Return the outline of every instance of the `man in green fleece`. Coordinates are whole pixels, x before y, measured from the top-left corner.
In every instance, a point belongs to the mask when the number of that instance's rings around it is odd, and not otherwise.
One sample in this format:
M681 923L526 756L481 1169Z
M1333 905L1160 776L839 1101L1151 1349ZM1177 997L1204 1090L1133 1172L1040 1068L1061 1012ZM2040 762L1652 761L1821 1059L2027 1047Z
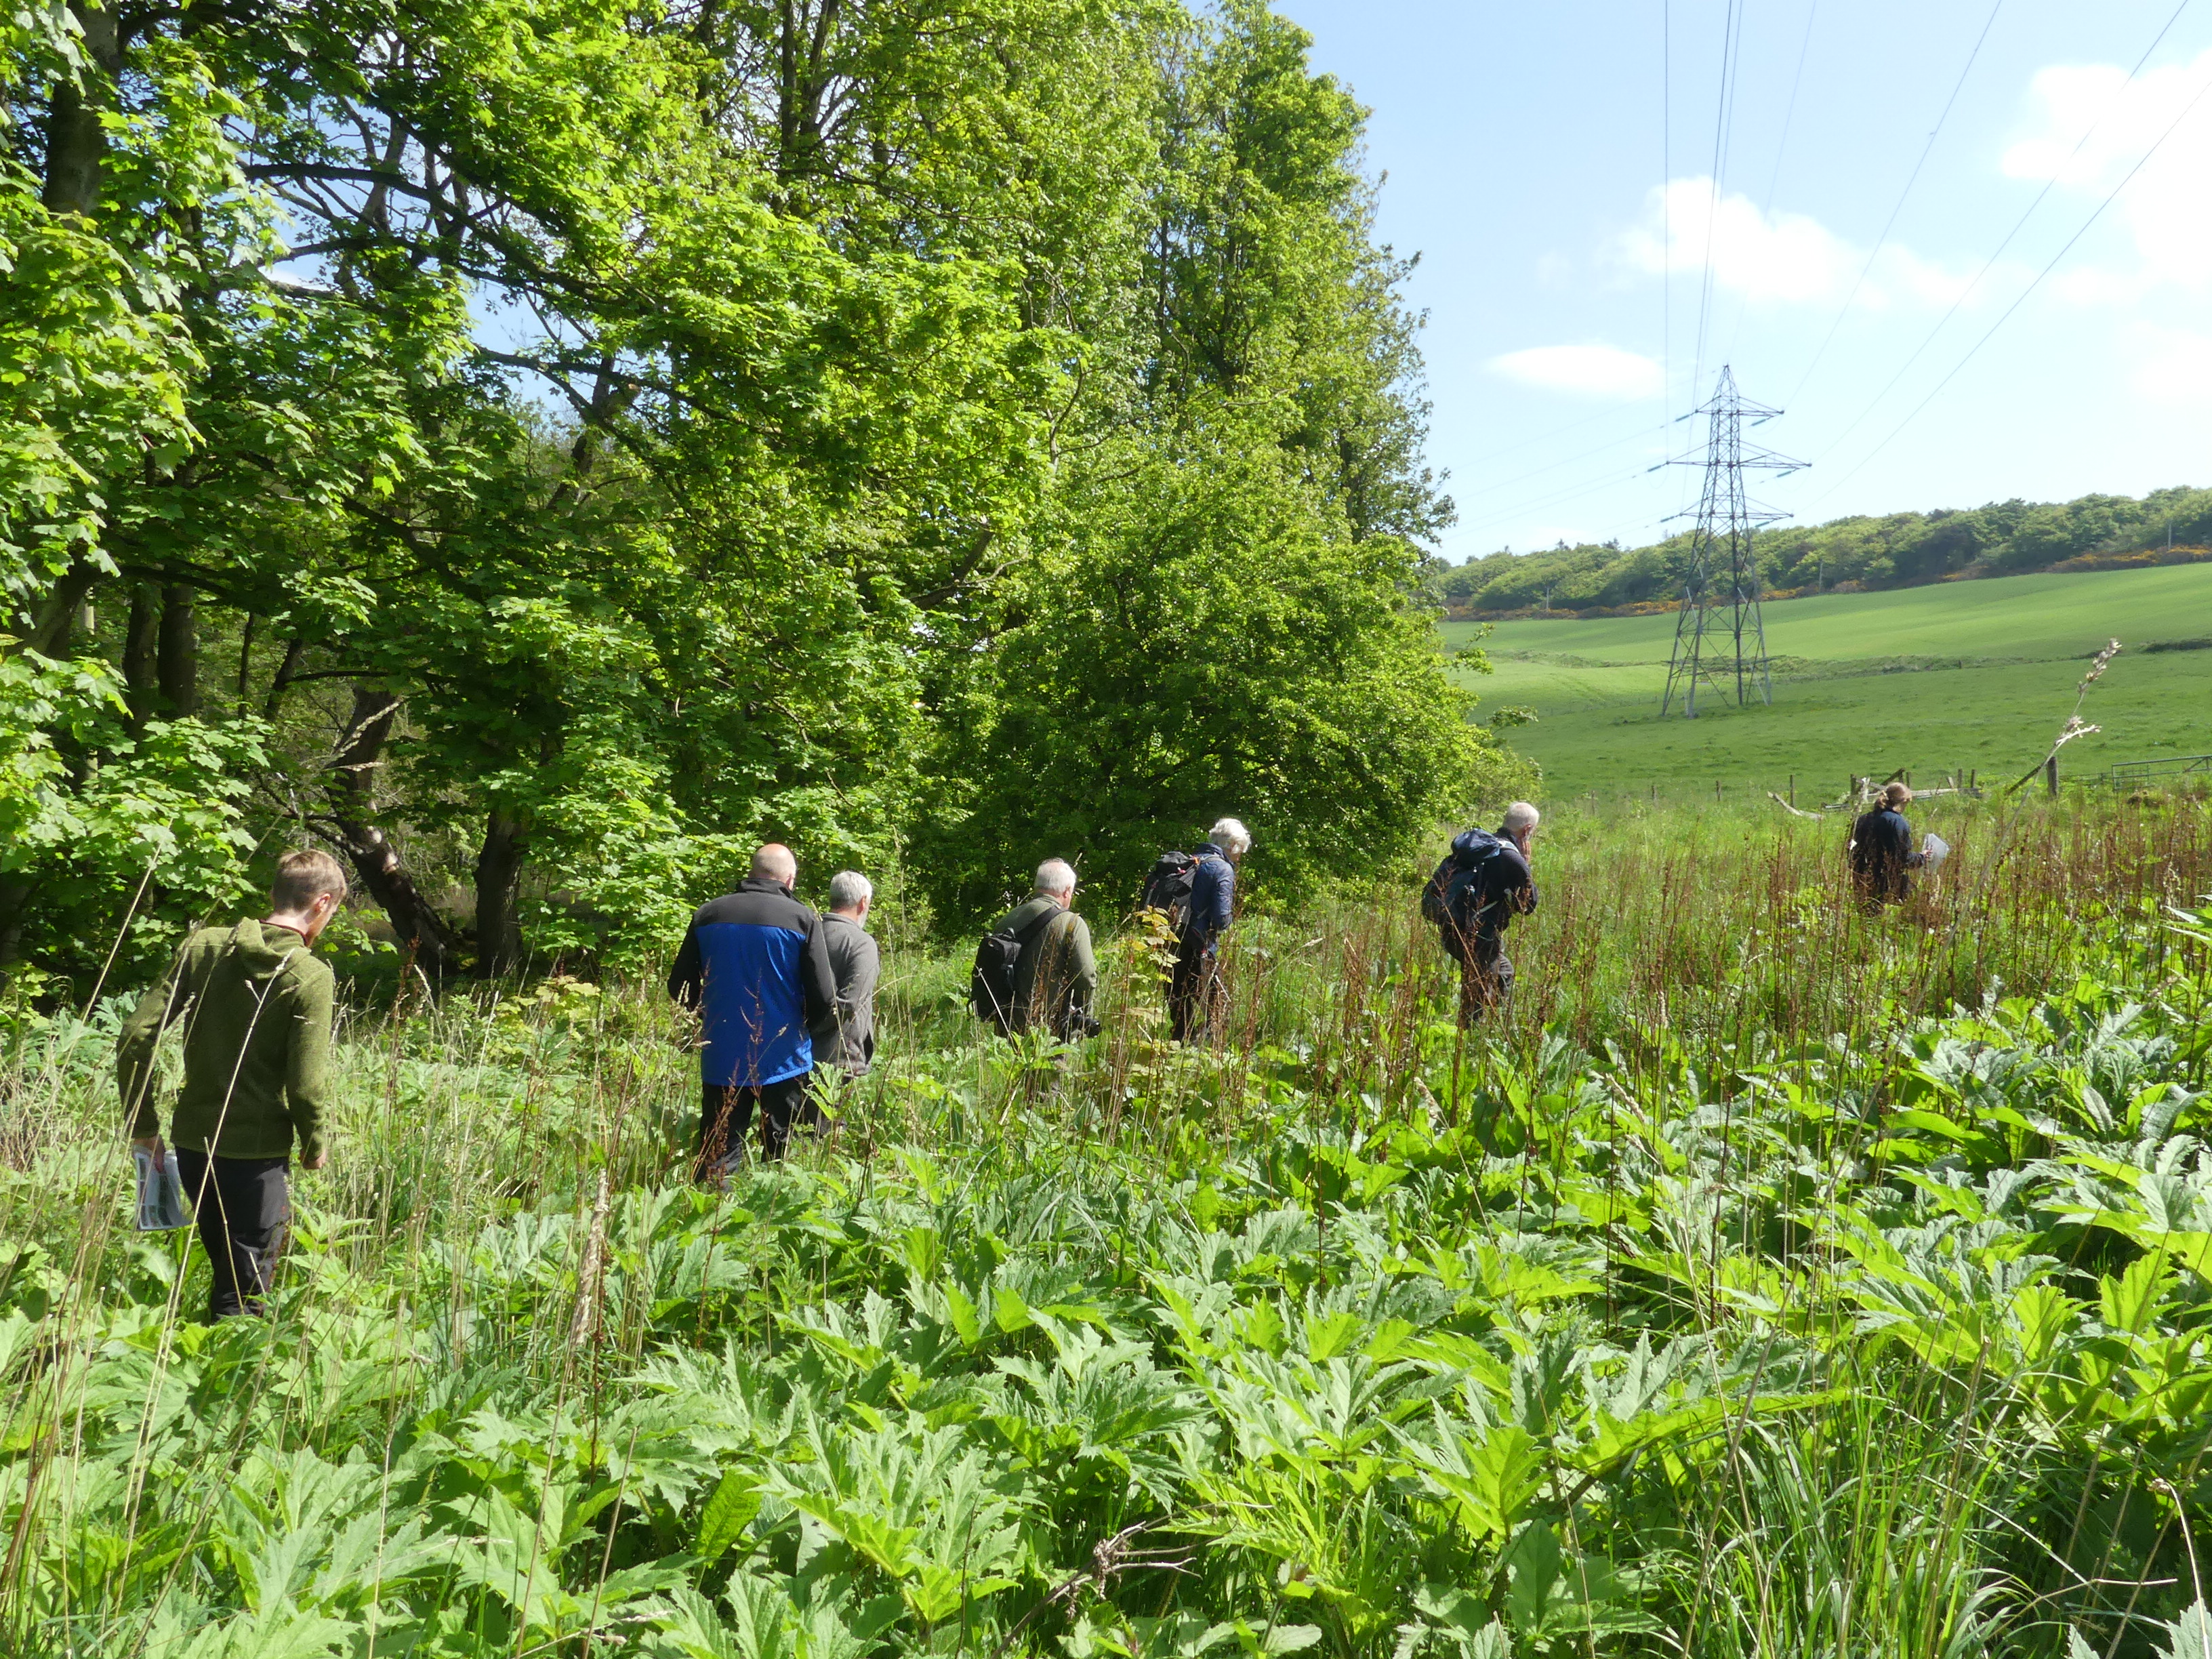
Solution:
M1087 922L1070 908L1076 885L1076 873L1066 861L1052 858L1037 867L1031 897L1000 921L1000 930L1011 929L1022 944L1014 969L1009 1029L1016 1032L1042 1026L1062 1042L1097 1034L1099 1028L1091 1011L1097 988L1097 969Z
M134 1143L159 1159L164 1152L153 1096L155 1049L165 1028L182 1023L185 1078L173 1114L172 1130L183 1187L194 1205L198 1229L212 1265L210 1320L260 1311L289 1212L288 1172L295 1136L306 1169L320 1170L328 1161L321 1124L333 1007L333 975L310 951L348 891L344 870L325 852L301 849L280 860L267 919L192 933L161 981L148 991L123 1029L118 1048L118 1079Z

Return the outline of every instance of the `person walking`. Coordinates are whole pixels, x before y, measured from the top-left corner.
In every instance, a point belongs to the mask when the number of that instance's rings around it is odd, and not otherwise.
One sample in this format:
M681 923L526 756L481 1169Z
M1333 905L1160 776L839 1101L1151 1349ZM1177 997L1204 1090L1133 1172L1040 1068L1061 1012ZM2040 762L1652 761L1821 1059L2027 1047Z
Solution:
M1901 810L1913 799L1911 787L1899 780L1885 785L1879 805L1856 819L1846 847L1853 885L1861 905L1870 912L1904 900L1911 891L1907 872L1924 866L1925 854L1914 848L1911 830Z
M832 877L830 890L830 908L823 919L823 931L836 994L831 1013L816 1034L817 1063L839 1069L850 1079L865 1076L871 1068L875 1045L873 1002L880 972L879 945L866 927L872 901L872 884L861 873L845 870Z
M1510 992L1516 968L1503 949L1503 937L1515 915L1534 913L1540 897L1533 879L1531 846L1541 814L1524 800L1510 805L1496 832L1471 830L1455 838L1452 848L1431 880L1423 910L1438 924L1443 947L1461 966L1460 1024L1463 1030L1502 1003Z
M1038 866L1031 896L1002 919L995 930L1022 940L1012 973L1006 1030L1011 1034L1042 1028L1063 1042L1096 1034L1100 1028L1092 1013L1097 987L1097 968L1087 921L1071 908L1077 882L1074 869L1065 860L1052 858Z
M1218 949L1221 938L1233 921L1237 870L1253 842L1250 834L1238 819L1224 817L1214 823L1207 840L1194 850L1190 896L1170 975L1168 995L1171 1036L1177 1042L1208 1042L1217 1032L1225 1009L1225 993L1219 972Z
M173 1024L183 1029L184 1078L169 1126L183 1188L193 1205L197 1231L212 1267L208 1320L262 1313L290 1215L289 1172L295 1144L304 1169L319 1171L329 1163L323 1124L334 998L334 975L311 950L349 891L344 869L328 853L303 848L280 859L265 918L193 932L123 1026L116 1049L118 1085L133 1143L159 1163L166 1155L155 1102L155 1058L162 1033Z
M833 1014L837 994L820 916L792 896L798 865L787 847L770 842L753 854L750 873L736 890L701 906L688 928L668 980L669 994L682 1006L697 1011L702 1019L702 1109L694 1176L703 1182L720 1183L745 1160L747 1138L757 1107L765 1158L782 1158L794 1121L814 1121L807 1095L814 1057L811 1033Z

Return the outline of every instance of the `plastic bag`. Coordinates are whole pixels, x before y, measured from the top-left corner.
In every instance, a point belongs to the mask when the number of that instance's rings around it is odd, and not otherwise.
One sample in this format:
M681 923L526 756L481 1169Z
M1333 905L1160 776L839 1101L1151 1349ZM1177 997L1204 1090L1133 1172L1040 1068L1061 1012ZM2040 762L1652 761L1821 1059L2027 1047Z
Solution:
M137 1170L137 1227L139 1231L164 1231L182 1228L191 1224L183 1196L181 1178L175 1149L165 1147L159 1160L143 1149L133 1146L133 1158Z
M1925 859L1925 867L1931 871L1940 866L1951 850L1950 845L1930 831L1923 836L1923 852Z

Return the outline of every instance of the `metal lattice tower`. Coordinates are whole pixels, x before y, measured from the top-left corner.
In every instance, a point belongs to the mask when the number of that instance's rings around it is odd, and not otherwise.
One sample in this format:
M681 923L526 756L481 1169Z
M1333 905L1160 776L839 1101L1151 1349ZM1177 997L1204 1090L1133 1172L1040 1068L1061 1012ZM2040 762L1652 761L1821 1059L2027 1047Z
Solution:
M1743 476L1748 468L1785 474L1806 465L1742 442L1742 430L1784 412L1741 398L1729 367L1723 367L1713 398L1680 419L1704 414L1710 422L1705 453L1679 457L1664 465L1700 465L1705 469L1702 494L1697 508L1688 571L1662 710L1662 717L1673 712L1679 696L1684 716L1693 719L1701 681L1725 697L1732 677L1736 705L1747 705L1753 695L1771 706L1772 693L1760 603L1760 581L1752 545L1757 528L1790 515L1759 507L1747 497Z

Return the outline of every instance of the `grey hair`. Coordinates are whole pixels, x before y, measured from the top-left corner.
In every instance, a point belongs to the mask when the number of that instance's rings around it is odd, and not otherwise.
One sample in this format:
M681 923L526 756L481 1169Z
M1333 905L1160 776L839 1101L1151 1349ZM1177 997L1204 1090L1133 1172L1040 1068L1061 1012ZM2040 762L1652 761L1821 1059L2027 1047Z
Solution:
M1055 858L1045 860L1036 867L1032 893L1038 896L1058 896L1072 892L1077 883L1076 871L1064 860Z
M1252 836L1241 821L1232 817L1224 817L1216 821L1209 832L1208 838L1225 851L1241 856L1249 849L1253 843Z
M872 901L873 884L864 875L855 871L842 871L834 874L828 887L832 910L849 909Z
M752 877L771 879L787 885L795 880L797 871L796 857L787 846L778 843L769 843L761 847L752 855L750 872Z
M1504 814L1503 827L1510 833L1518 833L1524 830L1534 830L1540 820L1540 814L1535 806L1525 801L1517 801L1510 805Z

